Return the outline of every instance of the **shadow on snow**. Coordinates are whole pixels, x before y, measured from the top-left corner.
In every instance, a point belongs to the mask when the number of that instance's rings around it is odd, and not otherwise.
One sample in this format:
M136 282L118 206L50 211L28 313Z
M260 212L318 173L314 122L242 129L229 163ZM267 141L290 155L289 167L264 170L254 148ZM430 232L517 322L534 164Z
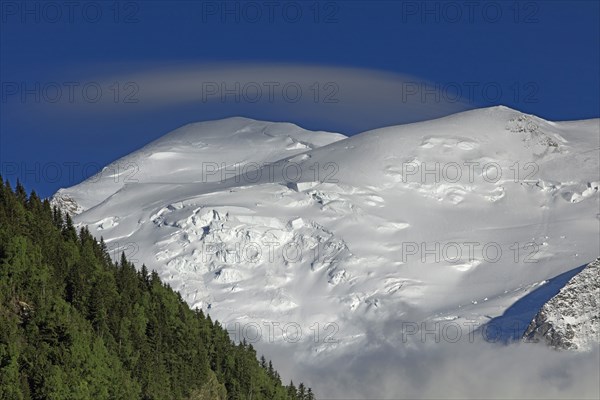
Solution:
M544 304L559 293L560 289L564 287L570 279L576 275L588 265L588 263L551 278L544 284L523 297L517 301L506 310L503 315L492 319L486 324L479 329L487 341L508 344L511 342L521 340L523 334L535 316Z

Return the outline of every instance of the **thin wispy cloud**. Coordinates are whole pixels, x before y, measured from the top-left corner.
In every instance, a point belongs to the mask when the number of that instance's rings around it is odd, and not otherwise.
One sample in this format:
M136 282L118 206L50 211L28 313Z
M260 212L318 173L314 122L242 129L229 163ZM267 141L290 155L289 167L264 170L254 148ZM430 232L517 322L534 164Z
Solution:
M135 68L115 73L96 74L81 79L81 87L88 85L92 97L99 89L104 93L102 97L75 101L61 101L49 105L54 109L56 105L66 112L114 114L120 112L156 112L162 109L192 104L207 109L218 107L221 112L225 110L232 115L241 115L252 117L266 110L277 115L279 120L293 121L309 118L315 121L342 122L349 126L367 129L387 125L419 121L443 116L472 107L463 98L443 92L439 86L414 76L364 68L300 64L258 63L232 63L181 64L151 68Z

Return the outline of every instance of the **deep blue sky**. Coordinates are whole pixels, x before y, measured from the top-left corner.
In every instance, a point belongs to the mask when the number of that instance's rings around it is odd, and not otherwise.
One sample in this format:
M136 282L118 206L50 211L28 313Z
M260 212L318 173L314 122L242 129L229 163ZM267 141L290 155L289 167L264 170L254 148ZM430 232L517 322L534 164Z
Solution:
M70 9L69 2L0 1L0 78L2 85L0 124L0 157L3 176L14 182L18 178L45 197L59 188L75 184L105 164L186 123L235 115L296 123L304 127L353 134L366 129L424 118L425 113L403 110L402 93L397 93L396 111L377 113L360 103L353 119L346 119L341 107L353 100L344 95L345 82L338 84L338 104L318 104L329 119L304 106L281 102L276 106L265 101L250 104L243 95L241 100L164 102L149 108L150 98L134 94L136 87L124 87L131 77L157 67L175 69L197 69L206 64L233 67L254 64L275 68L279 65L360 68L358 75L367 77L378 71L413 77L411 83L426 82L437 86L443 97L462 93L461 104L467 108L501 104L552 120L595 118L599 116L600 66L600 10L598 1L484 1L471 8L468 2L362 1L285 1L274 7L268 2L167 1L121 1L116 8L113 1L85 1ZM97 82L105 99L119 92L118 101L93 104L81 94L81 86ZM119 75L119 89L111 88L99 78ZM435 96L420 101L423 109L439 103ZM68 81L77 84L72 101L68 99ZM122 104L126 94L139 101L134 104ZM52 104L57 84L62 91L56 104ZM436 115L449 110L437 104Z

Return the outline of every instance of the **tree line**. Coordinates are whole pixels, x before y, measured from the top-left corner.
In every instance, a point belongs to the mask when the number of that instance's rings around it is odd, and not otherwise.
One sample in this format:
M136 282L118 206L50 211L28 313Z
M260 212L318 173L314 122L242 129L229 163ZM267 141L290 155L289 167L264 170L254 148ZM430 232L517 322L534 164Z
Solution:
M118 262L113 262L103 240L97 241L85 226L77 231L70 216L51 206L47 199L42 200L33 191L29 195L18 181L14 190L0 177L0 400L124 399L157 400L162 399L209 400L243 399L314 400L312 390L304 385L284 384L271 362L258 357L252 344L234 343L220 323L197 309L192 310L177 292L161 281L157 273L142 265L138 270L123 254Z

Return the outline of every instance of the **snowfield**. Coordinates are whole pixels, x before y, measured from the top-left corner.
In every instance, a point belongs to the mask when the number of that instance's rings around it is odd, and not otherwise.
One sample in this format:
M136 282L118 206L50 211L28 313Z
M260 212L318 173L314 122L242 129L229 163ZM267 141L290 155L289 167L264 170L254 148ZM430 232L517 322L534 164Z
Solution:
M117 257L121 250L132 260L156 270L193 307L202 308L228 327L234 339L245 337L283 371L304 378L322 398L413 397L454 395L460 397L546 395L598 396L598 349L582 355L588 364L565 360L535 345L517 344L492 352L499 344L484 343L518 340L542 305L527 299L548 300L556 294L540 290L557 276L570 273L600 256L600 205L599 182L600 120L552 122L502 106L470 111L435 120L374 130L350 137L334 133L306 131L294 125L237 118L186 125L105 167L99 174L71 188L59 190L52 201L72 213L77 224L104 238ZM424 367L425 362L454 369L441 355L469 353L513 362L529 371L520 375L509 367L484 368L481 358L456 363L482 374L516 374L523 387L485 386L472 377L457 375L467 383L443 391L419 375L438 376L438 383L457 380ZM573 365L573 373L583 366L596 365L574 385L561 383L535 391L525 389L532 379L542 381L553 364ZM381 384L365 387L359 376ZM434 353L436 341L445 348ZM547 358L546 367L535 363Z

